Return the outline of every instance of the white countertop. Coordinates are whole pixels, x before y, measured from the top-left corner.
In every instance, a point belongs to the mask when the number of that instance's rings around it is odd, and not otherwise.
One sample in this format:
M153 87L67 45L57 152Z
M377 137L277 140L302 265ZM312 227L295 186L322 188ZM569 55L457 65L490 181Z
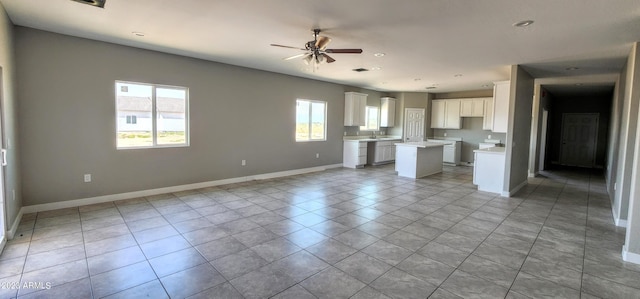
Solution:
M417 147L421 148L440 147L444 147L445 144L436 142L421 141L423 142L411 142L399 143L395 143L396 146Z
M344 138L343 136L343 141L362 142L367 142L386 141L401 140L401 136L376 136L376 138L372 138L371 136L345 136Z
M505 154L505 147L489 147L491 148L487 148L474 150L474 152L479 153L498 154Z

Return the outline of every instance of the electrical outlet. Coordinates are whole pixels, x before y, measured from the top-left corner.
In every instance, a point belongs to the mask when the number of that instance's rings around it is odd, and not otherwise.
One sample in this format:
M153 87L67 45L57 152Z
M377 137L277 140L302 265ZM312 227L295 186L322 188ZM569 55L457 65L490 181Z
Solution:
M242 166L246 166L246 160L241 160L241 164Z
M491 135L488 135L488 139L491 139Z
M347 136L347 132L345 130L344 135L345 136Z
M615 182L613 187L614 191L617 189L617 182L616 184Z
M319 158L319 153L316 153L316 158Z
M92 181L92 177L91 174L84 174L84 182L87 183Z
M15 201L16 200L16 196L15 189L12 189L12 200Z
M445 138L447 135L446 131L443 135Z

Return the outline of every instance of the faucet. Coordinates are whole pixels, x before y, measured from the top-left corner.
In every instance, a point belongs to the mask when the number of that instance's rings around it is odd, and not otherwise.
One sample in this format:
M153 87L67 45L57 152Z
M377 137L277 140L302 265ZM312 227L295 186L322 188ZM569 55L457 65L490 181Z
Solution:
M375 139L376 137L375 133L377 132L373 131L372 131L371 135L372 133L371 137Z

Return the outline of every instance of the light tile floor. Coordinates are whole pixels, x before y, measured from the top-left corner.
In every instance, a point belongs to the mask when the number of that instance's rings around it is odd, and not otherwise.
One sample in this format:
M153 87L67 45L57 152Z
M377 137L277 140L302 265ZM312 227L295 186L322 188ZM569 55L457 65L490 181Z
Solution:
M396 177L392 165L359 170L341 169L271 180L251 182L24 215L16 238L10 241L0 257L0 297L37 298L269 298L524 298L529 297L580 298L640 298L640 266L621 261L621 247L624 241L624 230L613 225L610 204L601 175L571 172L553 172L534 179L517 196L506 198L478 191L472 183L471 167L445 167L444 173L417 180Z

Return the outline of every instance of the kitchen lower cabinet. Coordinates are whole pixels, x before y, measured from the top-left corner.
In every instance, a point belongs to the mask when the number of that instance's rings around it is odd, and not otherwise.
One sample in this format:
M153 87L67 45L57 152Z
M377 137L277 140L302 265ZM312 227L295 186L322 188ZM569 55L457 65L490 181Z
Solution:
M369 151L368 158L368 164L376 165L381 164L389 163L395 161L395 156L396 150L395 143L402 142L399 138L399 140L370 142L368 147Z
M362 168L367 162L367 141L359 141L355 140L353 141L343 141L343 167L352 168Z

